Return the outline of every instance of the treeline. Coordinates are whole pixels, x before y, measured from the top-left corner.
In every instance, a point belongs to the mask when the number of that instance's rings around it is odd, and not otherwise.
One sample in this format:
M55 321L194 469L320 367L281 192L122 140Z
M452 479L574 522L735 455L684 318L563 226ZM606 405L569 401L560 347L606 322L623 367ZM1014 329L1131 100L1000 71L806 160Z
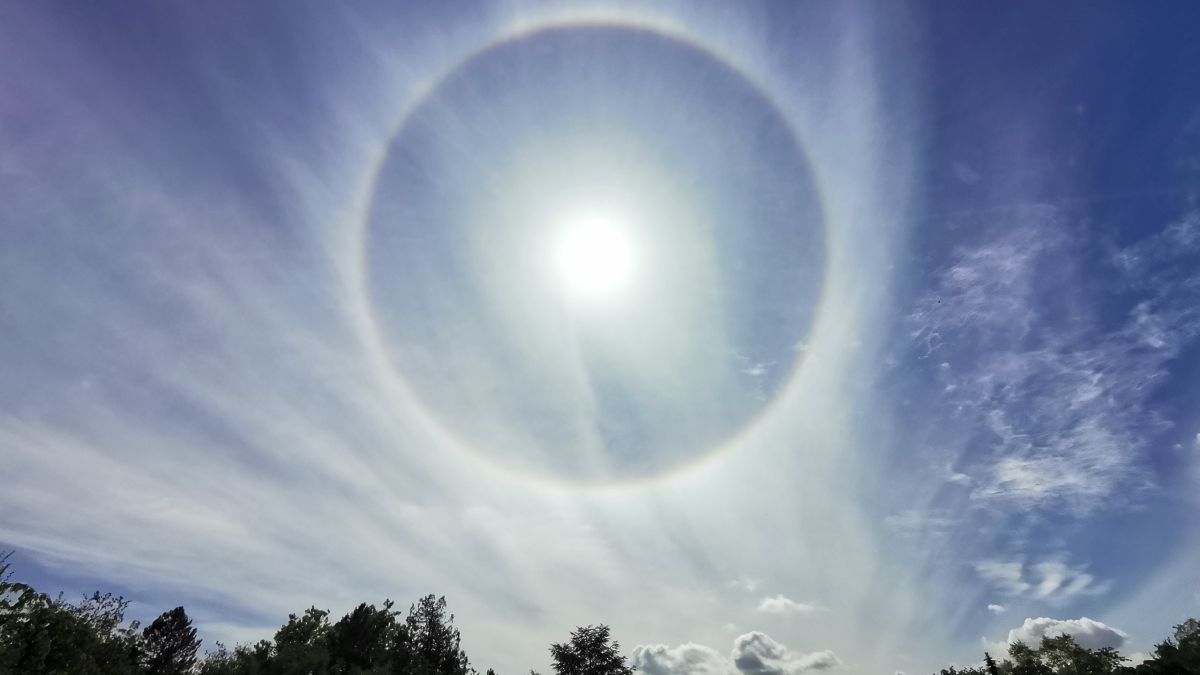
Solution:
M1019 642L1008 645L1008 657L998 663L990 654L985 652L983 665L958 669L954 667L941 670L938 675L1200 675L1200 621L1190 619L1175 627L1173 636L1157 644L1149 659L1133 666L1114 648L1089 649L1079 645L1070 635L1046 636L1036 648Z
M327 611L312 607L300 615L291 614L272 639L228 649L222 643L202 655L196 631L182 606L165 612L143 629L136 621L125 621L128 601L111 594L96 593L74 602L40 593L28 585L13 581L9 555L0 555L0 675L478 675L461 646L461 637L444 599L429 594L413 604L403 618L390 600L379 606L363 603L334 622ZM567 642L549 646L556 675L632 675L633 669L626 662L606 625L578 627ZM496 675L489 667L485 675Z
M28 585L13 581L7 555L0 555L0 675L478 675L462 648L460 635L444 599L429 594L413 604L403 616L390 600L378 606L363 603L334 622L327 611L313 607L298 615L292 614L271 639L229 649L219 643L203 655L195 629L182 606L165 612L144 628L124 617L128 604L122 597L97 593L73 602L39 593ZM942 669L937 675L1200 675L1200 621L1191 619L1175 627L1174 635L1157 645L1149 659L1133 666L1113 648L1093 650L1081 646L1069 635L1046 637L1035 647L1016 642L1008 647L1008 656L999 662L986 652L981 666ZM555 675L632 675L633 671L605 625L578 627L566 642L549 646ZM800 675L784 669L742 670L740 675Z

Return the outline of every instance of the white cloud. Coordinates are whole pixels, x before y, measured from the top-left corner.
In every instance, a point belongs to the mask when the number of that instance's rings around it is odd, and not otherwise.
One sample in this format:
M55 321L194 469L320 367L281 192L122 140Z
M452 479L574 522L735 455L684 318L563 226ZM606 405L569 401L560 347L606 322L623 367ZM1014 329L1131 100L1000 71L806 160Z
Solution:
M731 657L737 670L746 675L792 675L810 670L824 670L842 664L833 651L825 650L809 653L798 653L790 650L762 632L751 632L738 637L735 641Z
M808 614L825 608L813 603L798 602L780 594L763 598L757 608L759 612L778 615L791 615Z
M938 509L925 510L919 509L907 509L887 516L883 520L890 529L900 536L909 537L934 537L946 534L957 521L947 511ZM951 477L949 481L958 482L955 478Z
M1001 604L997 604L993 603L987 605L987 610L993 613L998 615L1003 613L1007 611L1007 607Z
M687 643L676 647L669 647L665 645L640 645L634 648L631 658L632 665L647 675L729 675L735 672L729 659L709 647L693 643Z
M1119 251L1111 257L1118 283L1133 293L1114 301L1125 304L1125 319L1114 324L1090 308L1113 302L1104 290L1084 281L1088 242L1052 207L1022 209L998 224L1002 233L983 243L960 248L940 274L936 287L922 298L909 318L913 337L925 358L938 351L937 388L946 408L940 419L962 423L936 433L959 434L940 439L938 445L958 449L945 458L972 481L971 498L984 508L1020 510L1062 508L1081 514L1127 502L1150 481L1140 461L1151 435L1167 426L1150 400L1167 375L1168 362L1200 333L1200 283L1187 257L1200 248L1195 234L1200 217L1190 213L1158 234Z
M1040 618L1027 618L1022 625L1011 630L1006 641L1011 644L1019 641L1035 647L1040 643L1043 637L1053 637L1063 635L1071 635L1078 644L1089 649L1120 648L1129 636L1123 631L1087 617L1077 619L1063 620L1042 617Z
M998 590L1006 595L1017 596L1022 595L1030 588L1030 584L1023 579L1023 562L1005 562L990 560L977 562L975 567L980 576Z
M705 645L688 643L674 647L663 645L639 645L633 649L631 663L647 675L797 675L806 671L829 669L842 663L830 649L808 653L794 652L762 632L750 632L735 638L732 651L728 657Z
M1101 595L1109 591L1110 583L1097 581L1083 566L1073 567L1062 560L1052 559L1030 564L1019 561L983 560L975 563L976 572L994 588L1005 595L1043 601L1053 605L1064 605L1080 597Z
M746 592L755 592L762 584L761 580L748 577L740 577L729 582L729 587L735 589L742 590Z

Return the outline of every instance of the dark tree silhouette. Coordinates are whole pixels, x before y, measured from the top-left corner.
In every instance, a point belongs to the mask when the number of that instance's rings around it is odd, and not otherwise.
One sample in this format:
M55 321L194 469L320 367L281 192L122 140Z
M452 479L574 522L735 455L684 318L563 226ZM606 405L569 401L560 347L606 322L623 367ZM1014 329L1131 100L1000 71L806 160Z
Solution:
M988 675L1000 675L996 661L991 656L988 652L985 652L985 667Z
M196 638L196 631L182 606L165 612L152 622L142 633L143 662L147 670L156 675L184 675L192 671L201 641Z
M8 553L0 556L0 673L18 673L32 675L68 673L86 675L139 675L140 642L136 623L126 625L123 616L129 602L110 594L86 596L76 605L38 593L27 585L12 581Z
M444 597L436 597L431 594L422 598L410 608L406 623L408 644L411 648L414 672L427 674L448 675L468 675L474 672L471 668L466 654L461 648L461 635L453 625L454 615L446 613L446 602Z
M1154 657L1136 667L1137 675L1200 675L1200 621L1193 618L1175 626L1173 636L1156 645Z
M329 613L311 606L302 616L289 615L288 622L275 633L275 651L273 660L276 671L289 673L324 673L328 671L330 658L328 641L330 628L327 618Z
M363 602L331 627L328 633L328 652L332 671L336 673L356 673L389 667L395 652L399 627L395 619L397 612L392 611L392 601L386 601L381 609Z
M331 625L328 611L311 607L301 615L292 614L271 639L227 649L221 644L202 659L196 658L200 642L182 606L164 613L141 632L136 622L124 621L129 602L118 596L97 592L74 603L50 597L12 579L8 553L0 552L0 675L476 675L462 649L460 635L442 597L427 595L411 606L403 622L390 600L379 606L361 604ZM1009 646L1006 659L998 661L988 652L979 666L942 668L939 675L1200 675L1200 620L1189 619L1176 626L1173 635L1157 645L1151 658L1134 667L1123 664L1127 660L1112 648L1086 649L1068 635L1044 637L1036 648L1018 642ZM627 662L607 625L576 627L568 642L549 646L555 675L633 675L635 668ZM489 667L485 675L497 675Z
M572 633L570 642L551 644L550 651L556 675L632 675L634 668L626 663L625 657L621 655L619 643L611 639L610 628L605 625L577 627Z
M1054 637L1043 637L1040 645L1035 649L1021 642L1012 643L1009 647L1009 658L998 664L986 651L984 666L980 668L970 667L959 669L951 668L940 671L942 675L1112 675L1131 672L1130 668L1122 665L1124 658L1111 648L1092 650L1082 647L1068 634Z

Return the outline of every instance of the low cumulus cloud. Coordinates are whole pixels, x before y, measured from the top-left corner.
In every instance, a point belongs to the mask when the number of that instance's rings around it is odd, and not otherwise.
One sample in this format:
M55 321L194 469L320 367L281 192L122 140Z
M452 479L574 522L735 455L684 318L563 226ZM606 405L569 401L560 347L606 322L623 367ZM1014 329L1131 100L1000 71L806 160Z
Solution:
M1042 617L1040 618L1027 618L1021 626L1010 630L1007 640L1008 644L1020 642L1033 646L1039 645L1043 637L1055 637L1069 634L1079 645L1092 650L1107 648L1117 649L1123 646L1129 635L1123 631L1087 617L1076 619L1062 620Z
M830 649L809 653L801 653L793 652L764 633L755 631L740 636L735 640L732 656L734 665L739 672L745 675L792 675L810 670L825 670L842 664L837 656Z
M764 633L755 631L741 635L735 639L731 653L726 657L708 646L690 643L672 647L665 645L641 645L633 649L631 663L647 675L796 675L808 671L825 670L842 664L835 653L829 650L802 653L791 650Z
M732 675L734 670L729 660L714 649L706 646L693 643L687 643L674 647L663 645L641 645L634 648L631 660L638 670L648 675Z
M988 611L998 615L1003 613L1007 610L1006 606L1001 604L997 604L993 603L986 606Z
M804 602L798 602L778 593L778 595L763 598L759 604L756 610L763 613L786 616L808 614L824 609L820 605Z

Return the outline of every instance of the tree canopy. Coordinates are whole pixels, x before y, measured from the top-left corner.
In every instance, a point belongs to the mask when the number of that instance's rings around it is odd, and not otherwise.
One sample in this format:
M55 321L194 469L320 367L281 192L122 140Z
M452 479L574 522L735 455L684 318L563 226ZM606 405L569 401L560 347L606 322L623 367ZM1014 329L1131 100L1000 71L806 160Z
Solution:
M1036 648L1020 642L1016 642L1008 646L1008 658L998 662L988 653L984 653L984 663L980 666L961 668L950 667L940 671L939 675L1200 675L1200 621L1189 619L1175 628L1174 636L1157 645L1151 658L1137 665L1126 665L1128 660L1112 648L1089 649L1080 645L1069 635L1044 636Z
M124 617L130 603L121 597L97 592L73 602L40 593L28 585L13 580L8 555L0 555L0 675L477 675L461 645L461 637L444 597L426 595L411 605L403 618L390 599L377 606L363 602L332 623L329 611L313 607L288 617L272 638L228 649L221 643L202 656L197 632L183 607L166 611L144 628ZM1000 661L987 652L978 666L944 668L936 675L1200 675L1200 620L1189 619L1176 626L1172 635L1157 645L1147 660L1134 665L1112 648L1087 649L1068 635L1044 636L1037 647L1015 642ZM555 675L633 675L634 668L624 657L607 624L576 627L566 642L552 644L549 649ZM485 675L497 675L488 667Z
M634 668L626 663L625 658L620 652L619 643L611 639L610 628L605 625L590 625L574 629L568 642L553 644L550 649L554 669L557 675L632 675Z

